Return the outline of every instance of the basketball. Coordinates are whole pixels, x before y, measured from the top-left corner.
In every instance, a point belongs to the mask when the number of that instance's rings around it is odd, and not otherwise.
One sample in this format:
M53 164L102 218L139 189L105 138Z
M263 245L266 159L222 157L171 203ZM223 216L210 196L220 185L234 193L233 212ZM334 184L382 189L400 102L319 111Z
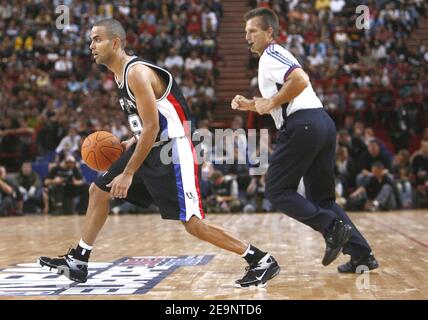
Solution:
M106 131L96 131L85 138L82 145L81 149L81 153L82 159L87 166L94 170L102 172L108 170L112 163L116 161L123 153L123 148L120 143L119 139L111 133Z

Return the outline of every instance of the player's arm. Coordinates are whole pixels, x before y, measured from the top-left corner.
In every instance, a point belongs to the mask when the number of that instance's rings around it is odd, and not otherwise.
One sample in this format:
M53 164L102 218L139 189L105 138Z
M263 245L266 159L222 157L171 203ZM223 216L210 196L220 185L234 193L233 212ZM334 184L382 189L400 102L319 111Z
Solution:
M136 147L123 172L114 178L106 187L111 187L110 193L113 198L126 198L128 190L132 183L133 175L142 164L152 148L159 131L159 127L158 112L156 106L156 99L154 89L156 81L154 73L150 68L137 64L129 70L128 79L128 84L135 97L137 106L137 110L143 124L142 131L137 143Z
M159 124L158 113L156 105L156 97L153 87L156 80L154 73L151 69L142 65L136 65L130 69L128 76L128 83L130 88L134 94L136 101L138 113L142 121L143 125L142 131L134 152L124 170L125 174L133 175L142 164L152 148L159 131Z
M307 74L300 68L296 68L292 70L287 79L277 94L272 97L268 99L262 98L255 98L255 107L260 114L268 113L273 109L292 100L302 93L302 92L309 84L309 78Z

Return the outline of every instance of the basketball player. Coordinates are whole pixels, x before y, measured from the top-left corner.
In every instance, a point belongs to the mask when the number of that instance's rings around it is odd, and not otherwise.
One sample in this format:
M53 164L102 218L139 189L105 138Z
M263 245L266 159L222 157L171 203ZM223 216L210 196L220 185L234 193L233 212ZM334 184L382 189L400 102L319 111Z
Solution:
M268 280L276 276L280 272L280 267L272 256L251 245L246 244L221 228L205 222L199 188L197 163L192 142L186 135L185 122L187 118L188 109L183 96L172 76L168 71L136 56L130 56L125 53L125 32L119 21L112 19L98 21L92 28L90 49L97 64L103 64L114 73L118 88L119 102L129 122L134 137L123 143L126 151L111 167L90 186L90 195L83 234L79 244L65 255L58 258L39 257L39 264L66 276L77 282L87 282L87 264L95 241L108 216L110 198L121 198L140 206L147 206L153 202L159 207L163 219L180 220L189 234L223 249L242 255L248 263L247 271L243 278L235 282L236 287L264 286ZM161 159L161 149L166 140L172 144L173 163L164 164Z
M278 210L320 232L325 238L326 248L322 263L326 266L335 260L341 251L351 256L351 260L338 268L338 272L355 273L359 265L365 265L370 270L379 267L369 245L344 211L335 201L335 187L333 170L335 159L336 129L333 121L324 110L310 83L309 78L293 55L274 41L279 29L278 18L272 10L264 8L257 8L250 11L245 15L246 27L246 40L251 51L259 56L258 83L263 98L256 97L248 99L240 95L235 96L231 103L233 109L252 111L262 114L271 114L278 130L277 146L271 157L266 179L265 195ZM306 199L296 191L302 176L305 185Z

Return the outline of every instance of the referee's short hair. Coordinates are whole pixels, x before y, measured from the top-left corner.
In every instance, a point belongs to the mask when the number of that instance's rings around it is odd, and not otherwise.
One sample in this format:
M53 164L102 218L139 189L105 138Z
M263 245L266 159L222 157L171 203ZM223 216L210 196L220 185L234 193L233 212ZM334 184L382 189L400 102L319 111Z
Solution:
M272 27L273 31L273 36L274 38L278 36L279 28L279 20L277 15L273 10L266 8L256 8L247 12L244 17L245 22L255 17L260 17L261 19L261 26L262 30L266 31L269 27Z

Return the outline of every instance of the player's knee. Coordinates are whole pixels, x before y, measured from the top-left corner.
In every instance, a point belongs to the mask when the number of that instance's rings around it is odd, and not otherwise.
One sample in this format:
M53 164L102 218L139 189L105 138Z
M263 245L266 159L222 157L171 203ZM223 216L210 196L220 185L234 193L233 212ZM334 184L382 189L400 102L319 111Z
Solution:
M206 229L207 227L204 221L196 218L191 218L189 221L184 223L185 228L188 233L198 238L203 239L205 234L206 234Z
M110 196L109 193L102 190L94 183L91 183L90 187L89 188L89 197L92 199L97 199L97 201L108 200Z

